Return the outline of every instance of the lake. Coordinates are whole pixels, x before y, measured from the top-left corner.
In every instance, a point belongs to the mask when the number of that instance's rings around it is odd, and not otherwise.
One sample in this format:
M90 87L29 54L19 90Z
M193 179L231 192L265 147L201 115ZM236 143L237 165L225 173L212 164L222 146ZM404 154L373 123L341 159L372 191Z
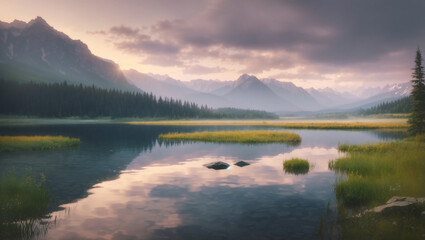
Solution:
M239 144L195 143L169 143L157 141L158 134L172 132L188 132L206 130L245 130L260 129L283 130L277 128L222 126L152 126L117 124L93 124L0 126L0 135L60 135L80 138L82 142L80 148L72 149L24 153L9 153L0 155L0 175L10 171L25 172L35 175L45 174L47 187L51 196L50 217L57 220L42 239L316 239L320 215L326 212L328 204L335 205L333 186L338 176L328 169L328 161L340 157L337 146L344 143L355 144L394 140L405 137L404 132L378 131L311 130L284 130L299 134L303 141L298 145L276 144L243 145ZM307 159L313 166L307 175L295 175L283 172L283 161L295 157ZM230 169L220 170L208 169L202 165L216 161L222 161L231 165ZM240 167L233 164L241 160L248 162L250 166Z

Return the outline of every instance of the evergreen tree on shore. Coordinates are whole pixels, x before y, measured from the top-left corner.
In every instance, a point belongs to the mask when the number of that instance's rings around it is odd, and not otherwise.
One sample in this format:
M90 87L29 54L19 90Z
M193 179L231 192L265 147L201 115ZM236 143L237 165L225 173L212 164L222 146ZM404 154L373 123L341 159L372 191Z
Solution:
M425 91L424 72L424 68L422 64L423 60L422 55L419 48L417 49L415 60L415 67L413 68L412 81L411 79L413 90L412 88L411 96L413 100L412 112L408 121L410 125L409 130L410 135L425 134Z

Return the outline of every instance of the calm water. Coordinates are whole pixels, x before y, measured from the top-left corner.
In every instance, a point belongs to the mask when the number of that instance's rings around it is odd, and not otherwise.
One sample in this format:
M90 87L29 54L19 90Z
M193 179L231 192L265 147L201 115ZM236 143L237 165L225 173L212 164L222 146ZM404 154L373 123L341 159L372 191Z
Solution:
M0 174L14 169L19 172L28 171L35 175L43 172L47 178L46 185L52 197L50 212L58 220L43 238L50 239L289 239L314 239L320 216L326 210L328 202L332 205L336 202L333 187L336 177L334 173L328 170L328 161L340 156L337 150L338 144L345 143L357 144L391 140L402 138L404 134L397 132L298 130L287 130L301 134L302 143L294 147L284 144L250 145L202 143L167 144L158 142L157 137L159 133L207 130L254 129L254 127L201 127L137 126L113 124L89 124L85 125L54 125L7 127L0 127L0 135L62 135L81 138L82 142L81 148L46 152L0 154ZM307 175L292 175L284 172L282 166L283 161L294 157L307 158L314 166ZM223 161L232 165L230 169L218 171L206 168L202 165L215 161ZM242 160L252 164L242 168L232 164Z

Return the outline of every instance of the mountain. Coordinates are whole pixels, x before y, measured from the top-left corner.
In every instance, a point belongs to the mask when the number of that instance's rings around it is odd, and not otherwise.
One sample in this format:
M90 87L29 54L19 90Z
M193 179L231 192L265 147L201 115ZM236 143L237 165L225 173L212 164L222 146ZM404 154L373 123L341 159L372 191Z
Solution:
M173 85L182 87L186 87L186 86L183 82L170 77L167 75L154 74L150 73L146 75L148 75L154 79Z
M274 79L269 78L261 79L261 81L269 87L276 95L285 100L292 103L300 109L309 111L322 109L324 107L316 101L306 90L300 87L295 86L292 82L284 82L278 81Z
M211 80L196 79L184 83L189 88L196 91L201 92L207 93L211 93L219 89L224 87L228 87L232 85L233 81L227 81Z
M183 101L195 102L199 105L206 105L209 107L217 108L230 107L226 100L218 96L212 94L199 92L191 89L187 87L183 82L174 79L164 75L147 74L141 73L135 70L128 70L123 72L128 80L133 84L143 91L152 93L157 96L165 97L182 100Z
M223 97L227 99L232 103L234 107L250 109L259 109L269 111L295 111L298 109L295 105L290 102L283 99L278 96L268 87L264 83L254 76L244 74L237 79L232 86L231 90L226 93Z
M165 97L177 99L186 100L187 96L197 94L197 92L187 88L183 85L174 83L167 80L161 80L157 79L158 75L144 74L132 69L133 70L129 70L123 71L127 79L134 85L142 90L146 92L152 93L159 97L165 98Z
M360 99L348 94L346 94L340 93L330 88L318 89L310 88L306 90L318 103L326 108L332 108L337 107L341 105L352 103L357 101Z
M401 98L409 96L412 90L412 86L410 82L403 83L399 83L388 85L382 88L381 92L371 97L349 104L338 106L342 109L364 109L373 107L385 102L395 101Z
M40 17L37 18L27 23L16 20L11 23L6 23L2 22L0 25L0 78L22 82L32 81L37 82L67 82L73 84L93 85L103 88L116 89L132 91L137 91L139 90L128 82L117 64L109 60L103 59L92 54L85 43L78 40L73 40L63 33L56 30Z

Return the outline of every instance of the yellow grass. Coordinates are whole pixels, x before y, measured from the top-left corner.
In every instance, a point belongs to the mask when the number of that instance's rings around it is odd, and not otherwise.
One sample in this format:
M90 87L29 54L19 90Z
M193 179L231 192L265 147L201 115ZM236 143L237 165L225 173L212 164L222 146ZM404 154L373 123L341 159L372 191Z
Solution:
M285 128L304 129L404 129L408 127L407 121L388 121L376 122L372 121L356 122L343 121L337 122L320 121L308 122L301 121L299 122L273 121L134 121L132 122L128 122L128 124L141 125L171 125L208 126L256 126L279 127Z
M28 151L29 150L46 150L59 148L79 146L80 144L80 140L76 138L72 138L60 136L0 136L0 152Z
M286 132L269 131L259 130L253 131L223 131L209 132L207 131L203 132L181 133L173 133L163 134L159 135L159 139L173 141L173 140L184 141L198 141L209 142L232 143L246 143L250 144L261 143L298 143L301 141L301 137L298 134Z

